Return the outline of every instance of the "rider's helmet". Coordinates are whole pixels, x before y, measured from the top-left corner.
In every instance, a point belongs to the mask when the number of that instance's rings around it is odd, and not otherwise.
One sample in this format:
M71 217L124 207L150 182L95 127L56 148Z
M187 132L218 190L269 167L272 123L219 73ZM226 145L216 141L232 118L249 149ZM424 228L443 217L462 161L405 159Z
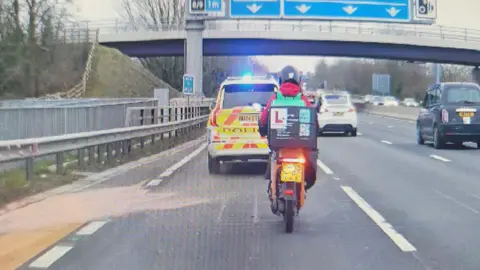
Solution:
M279 73L279 83L282 84L287 82L295 84L299 86L300 86L301 78L299 71L294 67L289 65L287 66L285 66Z

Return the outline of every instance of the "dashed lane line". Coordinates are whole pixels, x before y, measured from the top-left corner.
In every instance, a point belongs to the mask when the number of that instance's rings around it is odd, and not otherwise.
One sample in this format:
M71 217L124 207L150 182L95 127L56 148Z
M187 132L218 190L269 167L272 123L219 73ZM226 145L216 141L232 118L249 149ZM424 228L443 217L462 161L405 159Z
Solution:
M395 230L392 225L388 223L383 216L382 216L371 206L356 192L352 188L348 186L341 186L342 190L346 193L348 197L357 204L357 206L365 212L373 221L376 225L380 227L383 231L403 252L411 252L416 251L416 248L402 235Z

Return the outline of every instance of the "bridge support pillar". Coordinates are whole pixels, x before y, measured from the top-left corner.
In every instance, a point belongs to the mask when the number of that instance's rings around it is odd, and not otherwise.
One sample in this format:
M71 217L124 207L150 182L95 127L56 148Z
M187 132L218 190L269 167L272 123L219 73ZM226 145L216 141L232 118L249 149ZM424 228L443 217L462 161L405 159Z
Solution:
M471 73L473 82L478 83L476 84L480 84L480 69L477 65L477 67L473 68Z
M194 87L195 91L194 95L203 95L203 40L204 20L194 19L186 19L186 48L185 57L186 69L185 73L189 74L194 76Z

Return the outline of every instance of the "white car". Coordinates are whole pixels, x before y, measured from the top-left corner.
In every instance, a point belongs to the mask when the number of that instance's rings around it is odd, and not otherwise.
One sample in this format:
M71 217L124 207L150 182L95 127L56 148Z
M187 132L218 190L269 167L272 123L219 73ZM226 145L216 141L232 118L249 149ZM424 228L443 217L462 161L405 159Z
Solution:
M386 96L385 98L384 96L383 105L386 106L399 106L399 102L395 97L391 96Z
M342 93L338 94L332 93L327 94L322 94L320 101L320 105L318 113L319 131L319 135L320 135L326 132L342 132L347 135L349 133L353 136L357 136L357 113L355 108L351 101L350 95Z
M414 100L416 99L410 98L405 98L403 102L403 105L407 107L418 107L419 105L417 101Z

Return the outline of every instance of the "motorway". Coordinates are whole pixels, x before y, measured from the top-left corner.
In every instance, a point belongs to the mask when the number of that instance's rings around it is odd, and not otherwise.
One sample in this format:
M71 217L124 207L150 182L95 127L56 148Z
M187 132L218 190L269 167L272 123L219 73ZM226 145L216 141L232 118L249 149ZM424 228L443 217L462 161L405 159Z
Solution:
M73 231L43 253L26 262L21 269L186 269L253 269L349 270L356 269L400 270L433 269L480 269L480 234L478 230L480 222L480 166L477 166L480 154L474 145L436 150L429 146L420 146L415 144L415 128L413 122L368 115L359 115L359 137L327 136L319 138L318 182L308 193L305 207L297 218L294 234L285 234L282 219L271 214L266 196L266 182L263 178L265 166L261 164L226 166L227 172L214 176L208 175L204 145L196 145L198 155L191 149L182 154L190 153L191 159L185 158L181 162L185 164L172 173L166 173L160 182L156 180L151 166L120 174L99 186L90 187L89 192L133 187L128 191L137 194L144 207L123 214L99 215L90 219L82 229ZM125 196L106 208L127 204L131 197ZM139 186L141 179L152 185ZM103 194L102 201L107 205L108 197Z

